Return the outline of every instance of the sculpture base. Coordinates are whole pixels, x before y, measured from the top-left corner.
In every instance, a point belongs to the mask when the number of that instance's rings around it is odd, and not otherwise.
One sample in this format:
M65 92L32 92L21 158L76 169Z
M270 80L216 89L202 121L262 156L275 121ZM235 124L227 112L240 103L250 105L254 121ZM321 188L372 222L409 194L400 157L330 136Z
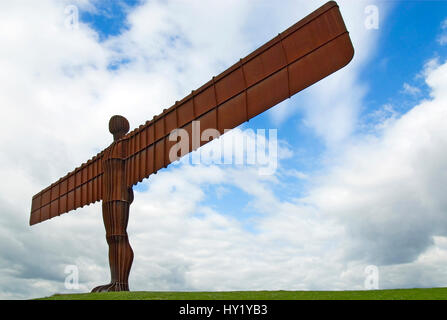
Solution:
M111 283L104 285L96 287L91 291L92 293L99 292L112 292L125 291L129 291L129 288L128 283L123 283L113 282L115 283Z

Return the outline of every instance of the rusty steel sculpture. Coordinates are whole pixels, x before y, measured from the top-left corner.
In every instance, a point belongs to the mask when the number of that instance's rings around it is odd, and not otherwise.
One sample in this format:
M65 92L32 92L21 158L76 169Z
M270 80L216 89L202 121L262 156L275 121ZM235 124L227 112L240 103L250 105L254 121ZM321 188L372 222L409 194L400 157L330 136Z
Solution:
M109 284L94 288L92 292L115 291L129 291L128 279L133 259L133 252L126 232L129 215L129 207L133 200L132 186L188 153L182 151L173 159L169 157L169 151L176 142L168 138L170 133L177 128L184 128L191 135L193 128L193 121L200 121L200 132L212 128L223 134L226 129L232 129L245 122L347 65L353 57L354 51L349 35L336 2L330 1L229 68L154 118L129 133L129 123L123 116L114 116L110 119L109 128L114 140L111 145L88 161L34 196L32 200L30 226L95 202L102 200L102 210L107 242L109 247L109 260L111 279ZM193 151L208 141L194 142L190 139L188 152Z

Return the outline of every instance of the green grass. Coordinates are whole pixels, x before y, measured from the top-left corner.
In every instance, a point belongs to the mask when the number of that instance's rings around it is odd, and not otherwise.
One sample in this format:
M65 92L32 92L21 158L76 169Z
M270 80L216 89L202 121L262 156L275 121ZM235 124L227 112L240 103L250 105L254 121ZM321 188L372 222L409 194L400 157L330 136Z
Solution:
M99 293L71 294L57 294L50 297L42 298L37 300L447 300L447 288L429 288L427 289L406 289L384 290L358 291L246 291L224 292L121 292Z

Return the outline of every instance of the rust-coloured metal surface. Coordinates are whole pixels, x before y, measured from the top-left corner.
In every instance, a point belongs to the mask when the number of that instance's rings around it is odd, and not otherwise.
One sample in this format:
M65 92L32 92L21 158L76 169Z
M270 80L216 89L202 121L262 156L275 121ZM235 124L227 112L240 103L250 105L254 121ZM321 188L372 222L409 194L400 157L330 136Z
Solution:
M120 116L114 116L110 119L109 128L114 137L114 143L103 153L103 192L102 207L103 217L106 233L106 238L109 248L109 263L111 274L111 283L93 288L92 292L115 291L129 291L128 279L133 259L133 252L128 240L127 229L129 214L129 207L133 200L133 193L132 188L127 187L125 181L125 160L127 152L128 139L121 139L129 131L129 124L125 118Z
M169 133L176 128L184 128L191 134L193 120L200 121L202 131L208 128L216 128L222 133L227 129L234 128L343 67L353 58L354 50L337 4L331 1L312 13L223 72L150 121L129 133L125 138L129 140L129 150L126 156L126 185L131 186L170 164L168 154L169 148L173 143L168 140ZM35 224L102 199L101 185L102 173L101 159L103 151L92 159L33 197L30 224ZM189 150L193 149L191 140Z
M33 197L31 210L30 225L32 225L89 204L102 200L102 175L103 175L102 160L104 150L85 163L40 192Z
M213 127L223 134L225 129L234 128L343 67L352 59L354 52L348 33L336 2L330 2L325 5L253 52L225 71L208 82L144 125L130 132L126 137L130 141L127 162L126 179L128 187L135 184L169 164L169 147L176 142L170 142L168 138L171 131L176 128L183 128L192 136L192 120L200 121L201 132ZM190 142L189 151L197 148Z
M192 121L200 121L200 133L209 128L217 129L222 135L225 130L234 128L345 66L350 62L354 54L354 50L336 1L330 1L241 60L160 114L128 134L129 125L125 118L115 115L110 121L110 130L114 137L113 144L76 169L34 196L32 200L30 226L97 201L103 200L103 215L109 249L109 258L112 277L111 284L93 289L97 291L113 291L128 290L127 280L134 255L129 244L126 231L130 204L133 199L132 186L145 178L170 164L169 153L170 149L176 142L169 141L168 137L174 129L183 128L190 134L189 153L207 142L192 145Z

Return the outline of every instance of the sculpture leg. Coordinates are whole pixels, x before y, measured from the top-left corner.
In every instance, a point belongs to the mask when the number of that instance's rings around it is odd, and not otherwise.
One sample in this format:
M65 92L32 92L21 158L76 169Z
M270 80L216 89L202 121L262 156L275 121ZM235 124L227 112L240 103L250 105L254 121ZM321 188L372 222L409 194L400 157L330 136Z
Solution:
M102 205L103 219L106 231L106 238L109 248L109 263L111 275L111 283L94 288L91 292L125 291L129 291L128 279L134 255L128 239L127 230L126 232L129 216L129 209L130 205L133 201L133 193L132 188L126 185L126 177L125 162L128 139L121 139L129 131L129 123L124 117L118 116L114 116L110 119L109 128L114 137L114 141L110 147L106 149L103 156L102 200Z
M129 291L128 279L133 259L133 251L129 243L128 236L126 231L128 222L130 202L113 200L115 201L103 202L103 217L106 230L106 237L109 248L109 262L111 274L111 281L109 284L97 287L92 290L92 292L128 291Z

